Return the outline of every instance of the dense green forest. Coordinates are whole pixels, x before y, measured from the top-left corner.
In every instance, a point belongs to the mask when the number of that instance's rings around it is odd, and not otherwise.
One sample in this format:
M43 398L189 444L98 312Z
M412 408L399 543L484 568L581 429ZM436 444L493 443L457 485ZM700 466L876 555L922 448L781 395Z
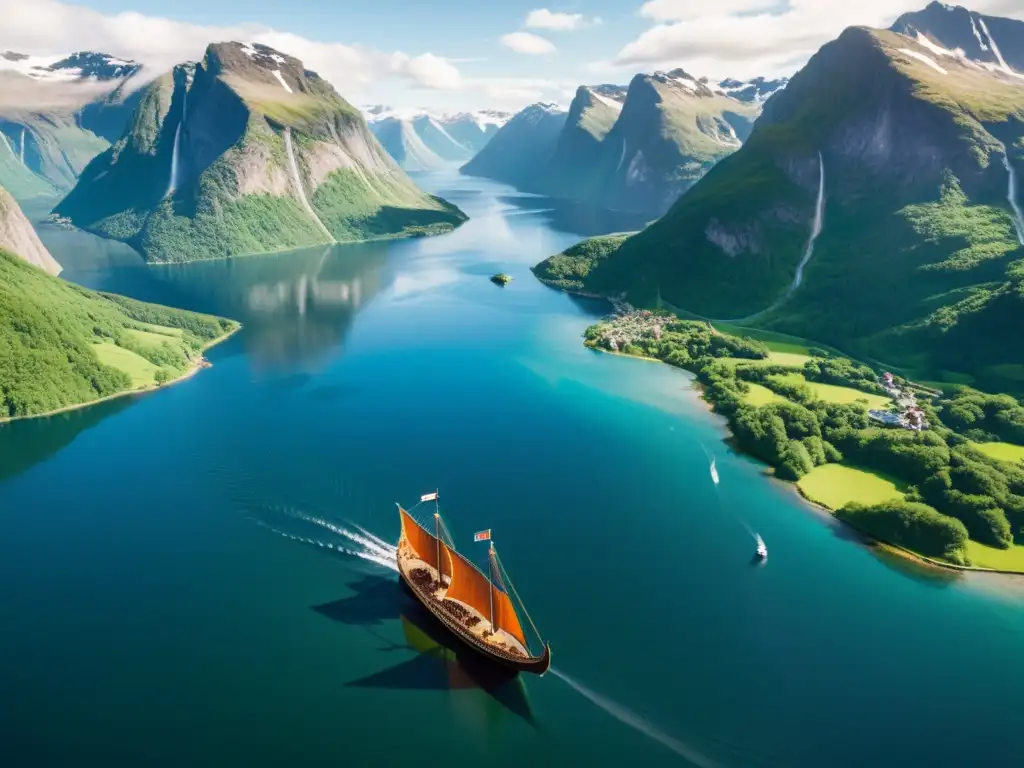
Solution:
M989 395L959 386L938 400L919 399L930 428L921 432L880 426L869 420L865 404L829 402L819 399L811 387L778 375L793 372L793 366L772 364L768 347L760 342L719 333L703 322L681 321L669 316L658 329L629 330L628 321L617 321L631 338L617 351L651 357L696 373L706 398L728 421L738 446L774 467L779 478L796 481L822 463L839 462L879 473L905 483L907 504L868 510L850 509L839 516L879 537L962 565L969 562L958 532L962 526L973 540L1002 549L1024 542L1024 465L994 459L975 448L974 441L994 438L1021 441L1024 407L1008 395ZM871 367L813 349L815 355L799 369L805 381L837 384L877 395L881 388ZM617 324L599 323L586 329L586 344L605 347L620 331L609 331ZM755 406L745 401L752 383L770 388L786 400ZM883 534L903 526L900 536Z
M0 248L0 418L33 415L91 401L131 389L175 378L195 364L204 346L237 328L233 321L140 302L120 296L90 291L49 275Z

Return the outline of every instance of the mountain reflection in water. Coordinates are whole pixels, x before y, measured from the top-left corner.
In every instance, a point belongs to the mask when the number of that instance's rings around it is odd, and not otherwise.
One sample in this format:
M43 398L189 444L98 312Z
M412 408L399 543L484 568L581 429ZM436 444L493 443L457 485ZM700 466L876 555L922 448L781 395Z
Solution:
M151 273L186 299L191 307L239 320L244 324L243 343L256 367L278 367L319 363L332 350L341 345L352 320L361 307L388 285L385 268L387 245L370 243L320 248L234 259L154 267Z

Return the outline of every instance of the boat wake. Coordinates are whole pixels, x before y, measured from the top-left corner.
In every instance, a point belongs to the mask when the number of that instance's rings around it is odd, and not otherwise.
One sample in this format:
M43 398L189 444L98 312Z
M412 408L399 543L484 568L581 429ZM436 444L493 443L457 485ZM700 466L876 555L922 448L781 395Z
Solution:
M551 667L550 672L582 696L621 722L666 747L700 768L713 768L716 764L695 750L674 737L667 734L645 719L622 705L612 701L588 688L556 669Z
M716 463L715 457L710 454L704 445L700 442L701 447L709 461L709 471L717 492L719 490L720 478ZM764 546L763 540L760 536L745 520L735 513L730 514L747 532L757 544L759 549ZM717 496L720 509L726 511L720 496Z
M397 572L396 555L396 547L358 525L349 521L346 525L315 516L290 508L277 507L273 510L286 516L318 527L341 538L345 541L326 541L292 533L254 517L252 519L261 526L288 539L335 551L355 557L378 566Z

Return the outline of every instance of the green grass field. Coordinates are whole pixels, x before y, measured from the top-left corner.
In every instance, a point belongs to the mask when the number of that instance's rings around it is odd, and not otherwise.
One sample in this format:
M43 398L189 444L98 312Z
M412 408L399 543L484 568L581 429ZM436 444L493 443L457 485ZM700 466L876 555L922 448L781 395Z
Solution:
M712 323L713 327L720 332L737 336L749 338L764 342L773 352L778 352L802 355L807 355L811 346L820 346L806 339L774 332L723 323Z
M806 497L831 509L837 509L851 502L866 504L873 504L902 497L903 493L895 482L877 473L838 464L827 464L815 468L796 483Z
M136 353L118 346L111 342L103 342L92 346L101 363L122 370L131 377L133 387L140 388L155 384L155 375L160 368Z
M796 384L804 384L809 387L818 398L827 402L844 403L854 403L858 401L865 401L870 409L887 409L892 402L888 397L867 393L853 388L806 381L802 374L793 372L784 376L771 377Z
M1019 462L1024 461L1024 446L1017 445L1003 442L990 442L988 443L972 443L973 446L988 456L997 460L1009 462Z
M769 389L761 385L754 383L748 383L750 390L744 397L744 402L753 406L759 406L779 402L787 402L785 398Z
M759 367L757 366L779 365L789 367L798 370L802 370L803 366L807 361L812 359L811 356L798 353L771 351L768 358L762 359L734 358L721 358L721 361L733 367L740 365Z
M174 329L167 328L167 333L158 331L133 329L127 329L126 333L141 343L153 346L159 346L165 343L177 343L181 337L180 329L176 335L168 332ZM158 326L149 326L154 328Z
M973 565L977 567L1024 572L1024 546L1015 546L1005 550L992 547L973 541L967 541L967 553Z

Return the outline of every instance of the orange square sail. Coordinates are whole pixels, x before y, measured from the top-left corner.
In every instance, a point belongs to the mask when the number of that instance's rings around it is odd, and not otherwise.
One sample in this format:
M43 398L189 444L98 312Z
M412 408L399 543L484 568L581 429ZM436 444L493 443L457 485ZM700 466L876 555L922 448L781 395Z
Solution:
M434 568L438 569L438 539L427 531L403 508L399 507L403 535L418 558Z

